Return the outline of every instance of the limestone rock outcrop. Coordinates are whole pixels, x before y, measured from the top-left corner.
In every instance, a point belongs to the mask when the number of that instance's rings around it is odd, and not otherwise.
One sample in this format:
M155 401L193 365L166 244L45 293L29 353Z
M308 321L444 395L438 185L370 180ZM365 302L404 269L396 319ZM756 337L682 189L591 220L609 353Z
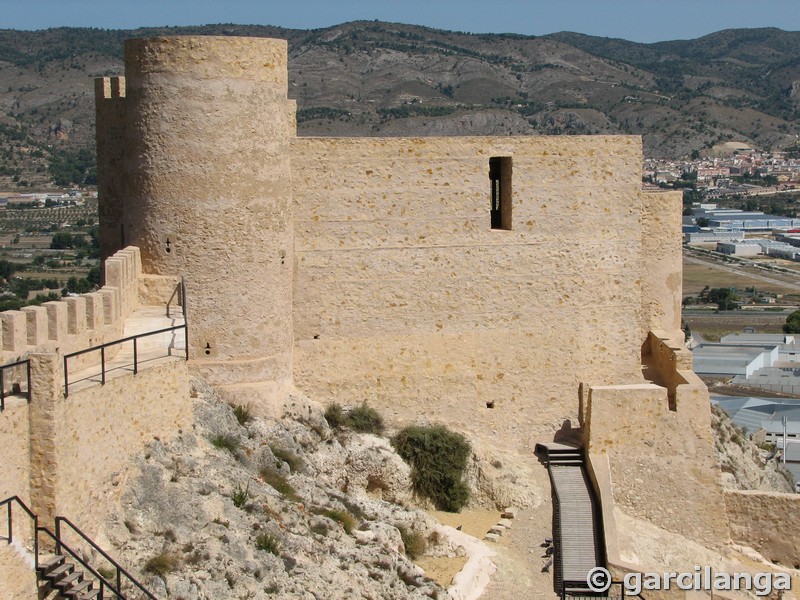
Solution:
M714 408L712 412L712 428L715 434L714 443L722 474L722 483L724 488L738 490L753 490L769 492L794 492L788 478L792 476L783 470L776 460L767 460L771 453L760 448L735 427L728 416L721 410Z
M119 502L104 534L122 564L129 565L161 599L218 600L267 597L344 599L363 597L402 599L447 597L447 592L429 578L404 553L410 535L427 546L426 555L457 556L465 550L437 533L438 523L424 512L408 507L411 497L408 468L383 438L352 433L335 434L319 416L319 409L304 399L295 399L293 419L249 419L245 408L237 410L219 400L212 388L195 381L195 423L192 431L185 431L169 444L154 439L119 489Z

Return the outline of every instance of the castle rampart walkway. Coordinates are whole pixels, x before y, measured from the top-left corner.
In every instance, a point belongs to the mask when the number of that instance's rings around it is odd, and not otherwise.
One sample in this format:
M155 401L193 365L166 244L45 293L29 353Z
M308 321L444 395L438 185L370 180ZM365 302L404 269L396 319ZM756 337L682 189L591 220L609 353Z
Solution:
M134 358L134 341L124 341L113 358L105 362L105 376L101 364L69 372L69 394L74 392L124 374L135 373L135 364L139 370L170 360L178 359L186 360L186 342L185 329L181 328L140 338L136 342L136 354ZM184 325L185 321L180 307L173 307L167 317L163 306L142 306L126 319L123 328L123 338Z

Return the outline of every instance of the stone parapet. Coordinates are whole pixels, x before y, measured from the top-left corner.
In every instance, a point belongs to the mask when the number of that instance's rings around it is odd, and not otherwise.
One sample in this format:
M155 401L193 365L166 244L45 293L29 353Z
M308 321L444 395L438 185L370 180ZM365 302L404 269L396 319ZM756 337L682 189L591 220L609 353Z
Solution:
M671 410L666 388L649 383L640 384L605 386L588 386L583 409L583 428L584 444L594 463L606 455L613 506L634 518L645 520L664 530L693 539L710 548L718 548L727 538L727 523L724 512L718 508L724 506L719 480L719 469L711 437L710 408L707 393L687 395L676 410ZM630 549L620 548L620 554L631 553Z
M107 285L96 292L44 303L40 306L23 307L20 311L5 311L0 314L0 324L2 328L2 363L13 362L32 352L57 352L63 355L117 339L122 336L124 320L140 305L139 290L142 273L140 256L137 248L129 247L109 258L105 267ZM100 358L87 356L81 359L83 367ZM168 296L161 301L166 302Z

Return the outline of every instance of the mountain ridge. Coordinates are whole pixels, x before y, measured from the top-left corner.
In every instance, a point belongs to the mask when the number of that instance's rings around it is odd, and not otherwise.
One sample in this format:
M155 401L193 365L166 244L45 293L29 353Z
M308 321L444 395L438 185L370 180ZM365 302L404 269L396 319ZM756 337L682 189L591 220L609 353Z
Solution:
M736 140L769 150L786 147L795 142L800 111L800 33L773 28L723 30L696 39L645 43L566 32L538 36L455 32L399 23L356 21L320 29L300 30L270 26L226 24L122 30L59 28L34 31L0 30L0 188L23 191L72 182L92 182L93 170L85 149L93 149L94 109L92 77L122 74L123 39L155 35L241 35L287 38L289 47L289 95L298 101L298 134L347 136L440 135L642 134L646 156L681 158L725 141Z

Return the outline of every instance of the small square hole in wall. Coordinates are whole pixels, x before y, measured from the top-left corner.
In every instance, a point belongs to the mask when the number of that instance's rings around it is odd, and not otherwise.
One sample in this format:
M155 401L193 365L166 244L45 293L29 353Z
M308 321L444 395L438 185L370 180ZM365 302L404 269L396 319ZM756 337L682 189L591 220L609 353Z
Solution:
M490 409L493 409L495 405L494 401L487 401L486 403L486 407Z

